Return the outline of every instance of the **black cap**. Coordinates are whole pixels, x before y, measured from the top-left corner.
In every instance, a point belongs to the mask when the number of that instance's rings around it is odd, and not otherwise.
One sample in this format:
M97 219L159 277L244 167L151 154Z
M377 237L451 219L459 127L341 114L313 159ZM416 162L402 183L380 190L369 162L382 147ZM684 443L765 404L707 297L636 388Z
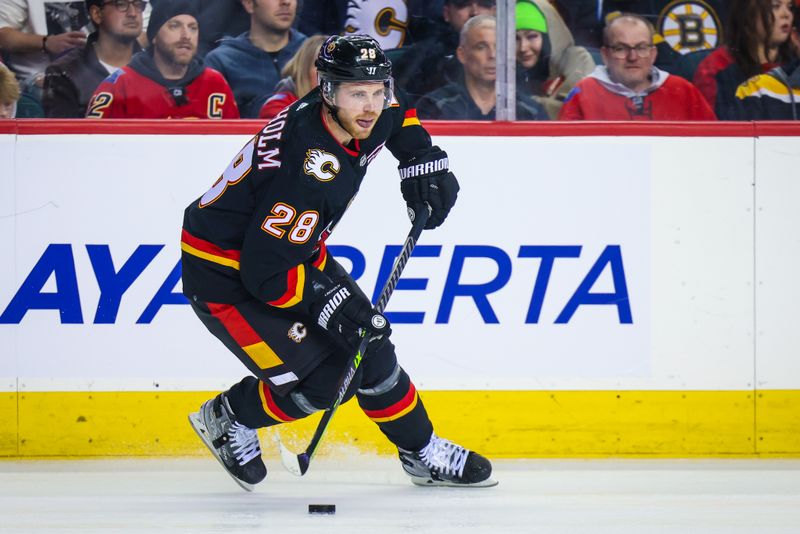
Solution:
M167 21L176 16L185 14L193 16L199 22L198 8L193 0L161 0L157 3L155 3L151 12L147 30L148 43L152 41L160 29Z

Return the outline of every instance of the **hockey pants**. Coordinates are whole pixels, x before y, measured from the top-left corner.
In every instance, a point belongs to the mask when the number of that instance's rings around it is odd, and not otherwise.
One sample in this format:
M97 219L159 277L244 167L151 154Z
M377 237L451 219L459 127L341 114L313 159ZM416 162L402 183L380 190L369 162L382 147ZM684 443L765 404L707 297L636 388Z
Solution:
M307 329L306 350L311 350L314 345L325 348L322 358L317 358L310 370L298 371L299 379L289 387L275 388L275 377L254 363L254 346L267 343L276 346L286 338L284 324L276 328L274 322L285 318L265 315L260 303L254 310L242 305L216 305L194 301L192 307L208 329L226 345L256 375L246 377L230 388L226 394L237 419L250 428L260 428L293 421L327 408L336 396L336 387L352 354L339 348L313 328ZM393 343L388 338L371 342L343 401L344 403L355 395L362 410L396 446L408 450L419 450L427 444L433 428L424 406L409 376L398 364ZM284 358L283 367L293 361L282 352L272 352L277 359ZM242 342L242 331L248 329L251 339ZM292 350L295 343L288 343L287 347ZM219 313L220 308L227 310L226 314ZM276 330L279 335L270 340ZM235 323L229 315L235 315Z

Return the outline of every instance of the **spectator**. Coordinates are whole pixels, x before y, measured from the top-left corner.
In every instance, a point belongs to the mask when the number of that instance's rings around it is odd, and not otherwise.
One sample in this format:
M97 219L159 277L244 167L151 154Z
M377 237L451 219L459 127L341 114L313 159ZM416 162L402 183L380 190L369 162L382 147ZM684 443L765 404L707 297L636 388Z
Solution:
M88 21L83 2L67 2L61 1L43 2L39 0L0 0L0 49L6 53L7 65L25 83L43 72L51 59L70 49L83 46L86 41L86 35L83 31Z
M786 65L775 67L766 73L752 77L738 87L736 92L737 106L737 120L800 120L800 59L796 59ZM798 27L800 27L800 0L796 0L793 9L793 29L791 38L798 46Z
M737 87L751 77L769 70L781 64L787 64L797 57L797 48L791 38L793 17L792 10L792 0L732 0L729 11L730 15L727 44L714 51L700 63L695 74L694 82L721 120L731 120L739 117L738 102L735 96Z
M764 74L758 75L748 80L739 86L736 93L738 104L737 109L739 113L735 118L739 120L800 120L800 58L782 67L777 67Z
M44 112L38 99L33 98L30 94L25 93L21 88L13 72L0 61L0 109L0 118L39 118L44 117Z
M242 117L255 118L280 79L280 72L307 37L291 28L295 19L297 0L242 0L246 11L251 15L250 30L234 38L224 39L218 47L206 56L206 65L221 72L232 88Z
M129 65L116 71L98 86L89 105L86 117L91 118L238 118L239 114L230 88L220 73L205 67L196 56L199 29L196 17L196 8L192 0L161 1L153 9L147 29L147 38L151 45L146 51L135 55Z
M463 81L453 82L425 96L419 101L417 110L420 117L427 119L476 120L495 120L496 91L495 87L496 73L496 22L494 17L487 15L480 15L468 20L461 30L460 44L456 51L458 60L463 66ZM518 94L516 105L517 120L548 120L544 109L528 95Z
M660 69L673 74L681 75L683 68L682 62L683 58L682 54L674 49L672 47L661 34L656 31L654 35L653 43L657 52L655 66ZM635 9L627 9L623 11L616 10L609 13L605 16L605 27L615 18L625 13L631 13L639 15L652 24L655 24L656 17L653 15L647 15ZM624 3L637 3L635 2L621 2ZM707 52L704 48L702 53ZM674 29L671 31L680 31Z
M575 46L572 36L559 14L547 0L519 0L516 4L517 72L517 91L532 95L543 105L551 119L556 119L564 99L576 82L590 74L595 67L595 63L588 51L582 47Z
M42 102L47 117L66 118L81 118L85 116L88 103L97 86L110 74L129 63L134 52L141 51L136 39L142 32L143 14L146 4L143 0L86 0L87 11L92 22L97 30L89 36L86 46L81 49L74 49L54 62L46 69Z
M462 69L454 55L459 45L459 34L467 20L478 15L494 15L496 10L495 0L445 0L442 10L442 19L432 23L431 27L426 29L427 37L419 38L414 36L414 45L388 51L387 56L393 64L393 76L397 85L407 92L412 103L424 95L442 87L451 82L458 80Z
M284 67L281 72L283 77L276 86L274 94L265 103L260 110L259 118L270 120L283 109L303 97L318 85L317 74L315 63L320 47L328 36L322 35L315 35L308 38Z
M604 46L600 49L605 66L598 66L591 75L578 83L569 94L558 118L567 120L715 120L714 114L697 89L687 81L654 67L657 52L653 43L654 28L645 18L632 14L624 14L609 22L604 32Z
M220 43L223 38L239 35L250 28L250 16L243 6L241 0L196 0L199 14L198 23L203 30L200 35L198 50L198 57L204 57Z
M12 119L16 117L17 103L20 97L20 87L13 73L4 65L0 62L0 119Z

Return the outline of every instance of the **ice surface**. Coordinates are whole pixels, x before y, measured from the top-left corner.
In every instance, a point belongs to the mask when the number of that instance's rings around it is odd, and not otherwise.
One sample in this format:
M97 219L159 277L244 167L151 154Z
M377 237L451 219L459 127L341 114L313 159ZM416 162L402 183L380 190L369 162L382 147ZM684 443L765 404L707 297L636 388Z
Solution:
M269 477L252 493L243 492L211 457L184 459L140 459L0 461L0 533L77 532L294 533L434 533L439 534L508 533L793 533L800 533L800 460L507 460L494 462L499 487L480 489L423 488L412 486L394 458L354 457L343 462L318 457L305 477L297 478L285 472L276 458L268 458ZM336 504L335 516L308 515L310 503Z

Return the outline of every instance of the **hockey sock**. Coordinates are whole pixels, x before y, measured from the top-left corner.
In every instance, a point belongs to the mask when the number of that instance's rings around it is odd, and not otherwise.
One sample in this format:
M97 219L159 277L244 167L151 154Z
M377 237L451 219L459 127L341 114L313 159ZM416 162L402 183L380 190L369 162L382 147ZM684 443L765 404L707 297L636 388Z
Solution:
M273 393L265 383L252 376L248 376L232 387L225 394L228 398L231 408L234 412L238 421L251 428L260 428L293 421L305 417L313 412L312 408L304 408L302 395L292 394L282 397Z
M421 450L428 442L433 431L433 427L422 401L408 375L399 365L395 365L390 375L376 385L369 387L365 385L356 394L360 406L366 415L375 422L392 443L401 448L413 451Z

